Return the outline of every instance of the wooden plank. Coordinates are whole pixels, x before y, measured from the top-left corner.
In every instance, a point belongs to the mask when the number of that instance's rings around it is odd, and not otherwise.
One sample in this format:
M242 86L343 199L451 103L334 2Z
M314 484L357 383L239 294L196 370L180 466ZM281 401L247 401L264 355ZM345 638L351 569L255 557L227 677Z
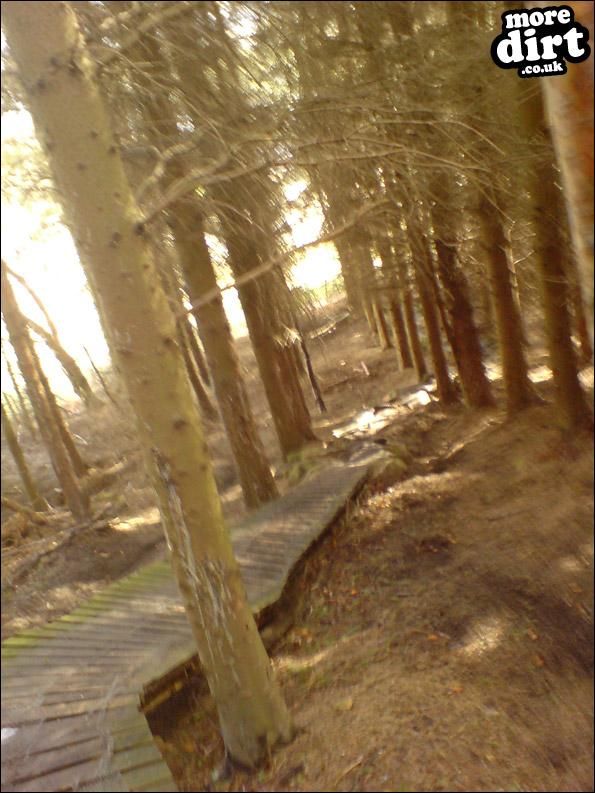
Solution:
M115 773L126 781L125 790L131 790L130 783L136 780L143 782L163 773L163 759L151 740L151 744L145 744L115 752L111 755L104 753L98 758L86 759L59 770L46 772L40 768L40 774L20 782L10 782L3 790L18 793L34 790L51 793L61 791L78 790L82 786L101 780L108 773Z
M14 772L10 779L9 784L14 785L21 784L47 776L51 773L56 773L86 763L105 761L106 756L111 752L112 738L107 731L103 736L97 734L84 740L57 747L49 751L34 753L18 758L18 766L14 760L10 761L15 763ZM147 733L146 725L139 724L135 730L131 730L126 734L124 743L120 739L121 749L134 748L150 745L154 748L152 736Z
M124 708L110 718L109 731L104 720L97 719L95 714L84 714L50 722L19 726L15 735L3 744L3 759L20 758L54 750L62 746L67 746L99 736L109 734L115 743L121 735L125 739L128 733L138 728L140 718L143 729L148 729L146 722L140 715L138 709Z
M4 745L2 791L98 790L155 791L175 790L173 779L154 744L144 716L138 713L138 694L143 686L149 688L177 664L185 663L195 655L195 645L168 562L157 562L106 588L70 614L42 628L31 629L3 643L3 724L17 727L17 733ZM366 467L336 466L299 485L276 502L269 503L230 532L252 609L256 612L276 601L298 559L336 517L365 477Z
M59 703L47 705L39 705L32 703L29 707L21 706L18 710L13 712L12 724L16 726L27 724L32 724L66 718L72 716L76 716L86 713L97 713L102 714L108 711L129 705L139 698L134 694L121 694L112 697L108 695L98 698L85 700L78 702ZM7 703L4 707L7 719L10 719L11 706Z

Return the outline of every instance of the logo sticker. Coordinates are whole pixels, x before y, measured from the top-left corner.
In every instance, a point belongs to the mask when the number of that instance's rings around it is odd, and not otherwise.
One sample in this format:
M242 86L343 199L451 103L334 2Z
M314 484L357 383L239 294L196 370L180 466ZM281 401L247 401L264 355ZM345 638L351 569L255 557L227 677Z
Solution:
M516 68L521 78L553 76L565 74L567 70L566 61L576 63L586 60L592 52L588 43L589 30L575 21L573 9L567 5L538 8L513 10L502 13L502 33L495 38L491 47L491 56L496 65L504 69Z

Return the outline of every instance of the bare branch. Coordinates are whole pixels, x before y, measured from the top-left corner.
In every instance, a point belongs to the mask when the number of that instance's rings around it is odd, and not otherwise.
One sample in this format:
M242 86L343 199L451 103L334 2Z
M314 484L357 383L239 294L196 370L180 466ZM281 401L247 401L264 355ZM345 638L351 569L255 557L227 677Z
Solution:
M118 49L110 48L103 55L96 53L95 58L98 68L104 68L121 55L132 46L144 35L159 25L181 15L195 10L195 4L190 2L175 2L168 4L145 18L143 22L139 23L133 32L120 43Z

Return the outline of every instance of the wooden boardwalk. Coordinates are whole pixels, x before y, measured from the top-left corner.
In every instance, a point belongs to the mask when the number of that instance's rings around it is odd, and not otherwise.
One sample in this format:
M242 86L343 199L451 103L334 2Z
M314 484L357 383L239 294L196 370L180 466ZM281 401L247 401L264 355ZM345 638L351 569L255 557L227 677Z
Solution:
M142 688L194 654L194 643L168 562L153 564L114 584L70 614L39 629L29 630L2 643L2 791L176 791L173 779L154 742L147 723L138 706ZM278 599L296 562L333 521L366 476L367 464L335 465L307 480L278 500L256 511L230 533L252 608L256 614Z

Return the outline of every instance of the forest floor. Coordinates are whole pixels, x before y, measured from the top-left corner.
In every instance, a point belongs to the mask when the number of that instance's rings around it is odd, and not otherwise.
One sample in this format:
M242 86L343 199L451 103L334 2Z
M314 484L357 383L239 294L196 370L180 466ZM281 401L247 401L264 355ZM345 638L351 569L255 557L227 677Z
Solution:
M117 383L108 377L110 394L118 400L117 410L98 387L97 393L103 401L100 406L87 409L80 402L64 405L65 416L84 459L92 466L89 481L93 491L93 513L99 518L74 530L70 523L40 525L2 509L2 640L27 627L44 623L71 611L83 600L137 568L167 554L154 493L148 479L138 445L133 415ZM364 323L348 320L342 301L324 310L324 316L330 332L311 342L310 350L329 411L321 417L308 394L318 436L324 441L332 438L332 430L350 420L358 412L392 396L397 388L411 386L415 380L412 370L398 372L395 350L383 352L373 343ZM257 425L281 492L291 485L291 472L283 465L249 340L244 336L236 342ZM227 521L238 522L245 511L229 445L221 422L208 422L205 430ZM41 444L22 428L18 436L38 487L52 505L61 507L61 496L49 459ZM2 436L2 495L27 505L16 467ZM334 330L330 327L337 318L339 322Z
M591 435L567 437L557 429L550 404L539 405L510 422L501 410L474 412L432 404L397 411L379 436L406 445L412 457L407 474L398 481L370 480L354 505L309 554L294 577L282 605L292 612L292 626L270 652L297 729L293 742L274 751L267 767L252 775L236 771L227 779L220 776L224 756L213 706L200 681L158 714L151 725L182 790L582 791L593 791L593 534L593 444ZM34 560L57 537L3 535L3 634L59 616L95 590L164 552L156 511L126 417L105 406L90 421L87 413L71 417L70 426L89 443L89 459L108 467L125 459L116 481L95 497L95 507L106 514L96 525L69 535L64 547ZM349 321L311 349L330 412L316 421L322 439L363 409L384 403L396 389L413 384L411 372L398 372L393 352L374 349L363 325ZM229 519L237 518L242 511L222 433L213 427L208 435ZM282 473L264 408L257 415L272 461ZM537 391L551 401L551 383L539 359L533 369ZM8 461L2 492L19 498ZM53 485L45 463L34 459L48 493ZM256 405L262 405L255 377L249 382ZM252 368L245 344L243 358L247 371ZM582 373L592 388L593 369Z

